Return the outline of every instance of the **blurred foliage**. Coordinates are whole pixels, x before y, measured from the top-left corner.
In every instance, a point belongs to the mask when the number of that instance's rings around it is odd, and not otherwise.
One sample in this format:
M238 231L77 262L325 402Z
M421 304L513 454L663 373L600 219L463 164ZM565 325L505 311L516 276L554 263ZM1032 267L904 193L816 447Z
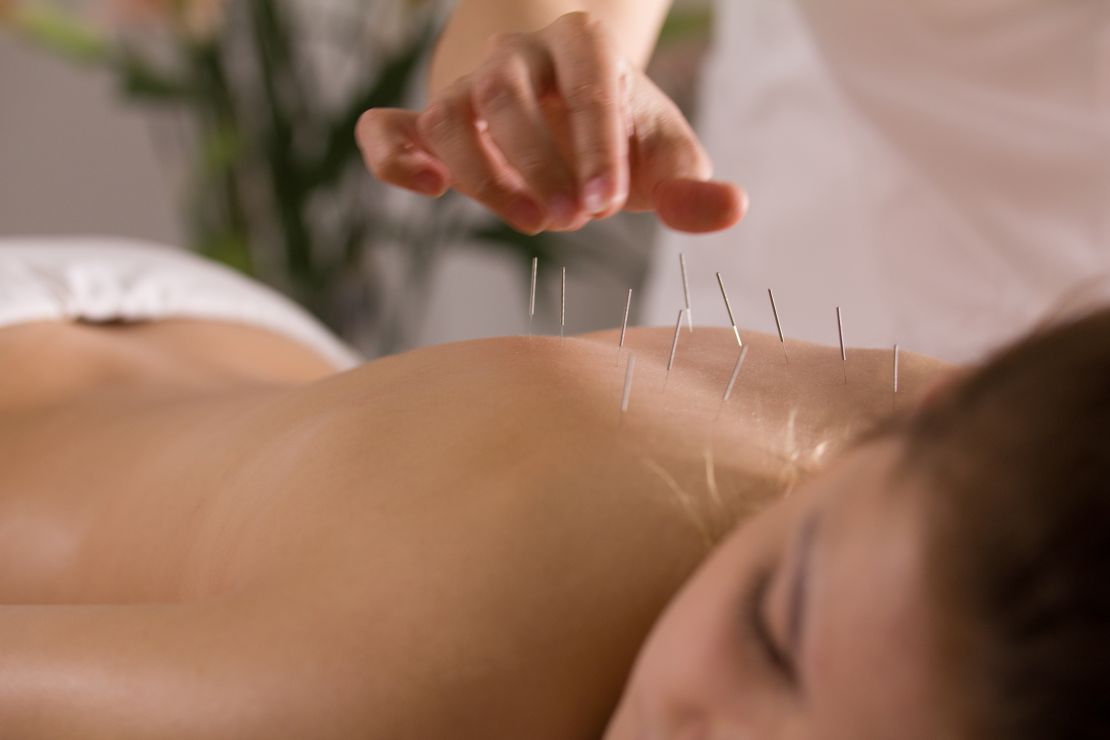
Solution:
M58 8L43 4L22 4L4 9L3 20L22 35L47 49L77 62L96 62L108 60L113 50L109 39L85 23Z
M316 0L116 0L145 14L144 23L106 30L62 6L38 2L9 3L0 21L40 46L76 62L109 69L127 98L161 112L170 111L183 126L181 159L186 165L181 208L192 249L284 290L368 354L386 354L407 346L419 322L436 262L446 247L480 245L503 252L526 272L534 255L630 275L643 273L617 250L593 249L560 235L524 236L451 195L432 201L390 191L365 173L353 133L358 116L368 108L404 106L417 86L416 74L431 51L440 14L435 3L421 0ZM706 32L709 20L701 10L672 14L664 33L664 43ZM319 64L322 49L357 71L349 80L336 85L326 63ZM322 40L306 30L309 25L326 27ZM393 38L379 31L399 18Z
M713 12L712 6L708 4L703 4L699 6L681 7L675 9L668 16L660 34L659 46L663 47L692 40L702 43L707 43L712 32Z

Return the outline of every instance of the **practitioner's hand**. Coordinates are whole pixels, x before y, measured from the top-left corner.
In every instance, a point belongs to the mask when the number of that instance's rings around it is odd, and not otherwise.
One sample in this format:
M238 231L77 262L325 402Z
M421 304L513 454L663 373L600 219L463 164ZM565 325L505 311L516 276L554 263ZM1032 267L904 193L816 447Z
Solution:
M728 228L740 220L746 208L746 195L734 184L710 180L712 164L677 106L640 71L621 57L605 29L585 13L570 13L538 32L494 37L481 66L437 94L425 110L371 109L360 118L356 134L367 166L379 179L432 197L453 188L486 205L519 231L572 230L621 210L654 211L665 224L680 231L705 232Z

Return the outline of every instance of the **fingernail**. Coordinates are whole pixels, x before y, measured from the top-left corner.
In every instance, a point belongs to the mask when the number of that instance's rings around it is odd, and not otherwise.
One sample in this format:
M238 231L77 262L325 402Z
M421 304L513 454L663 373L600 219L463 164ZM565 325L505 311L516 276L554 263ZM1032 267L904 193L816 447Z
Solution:
M611 183L610 178L606 176L600 176L588 182L583 192L584 202L586 209L592 214L601 213L607 209L611 201L610 197Z
M443 190L443 182L441 177L437 174L429 170L425 170L420 172L413 176L410 182L413 188L419 192L428 195L437 195Z
M515 225L527 232L536 232L543 226L544 213L536 203L527 197L518 197L509 208L510 218Z
M554 223L561 226L570 223L577 214L578 209L574 198L568 195L560 193L555 195L551 198L550 207L552 218Z

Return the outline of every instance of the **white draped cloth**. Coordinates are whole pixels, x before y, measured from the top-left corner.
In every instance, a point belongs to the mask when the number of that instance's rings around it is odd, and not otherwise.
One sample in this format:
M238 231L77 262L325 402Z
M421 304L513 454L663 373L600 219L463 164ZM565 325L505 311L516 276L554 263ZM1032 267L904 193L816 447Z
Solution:
M228 268L185 251L155 244L118 238L76 237L0 237L0 327L40 321L137 322L184 318L237 323L255 326L296 340L330 360L339 371L360 365L363 358L301 307L278 292Z
M773 287L787 337L836 344L836 305L843 307L845 340L855 346L901 346L954 361L972 360L1032 326L1079 283L1110 269L1110 0L719 0L715 48L702 87L700 133L715 162L717 176L744 184L751 196L751 213L736 229L704 237L665 233L647 290L644 324L671 324L683 302L678 253L685 252L689 265L694 320L703 324L728 323L713 272L722 271L740 325L774 331L767 290Z

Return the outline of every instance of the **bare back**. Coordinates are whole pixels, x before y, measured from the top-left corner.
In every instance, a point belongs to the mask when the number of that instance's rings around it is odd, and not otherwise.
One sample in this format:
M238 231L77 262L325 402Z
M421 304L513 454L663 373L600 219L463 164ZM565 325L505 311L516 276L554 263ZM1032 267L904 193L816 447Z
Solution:
M748 513L781 493L829 444L846 438L892 407L890 353L851 352L846 385L836 350L791 344L789 365L775 339L750 334L748 359L729 404L720 401L738 351L731 332L700 328L682 337L675 369L665 373L670 332L635 330L620 357L610 334L570 339L514 338L432 347L331 376L303 357L280 371L235 364L228 349L157 365L166 350L155 327L102 377L84 378L28 404L34 393L10 393L0 425L0 564L0 594L3 603L60 605L0 608L0 620L25 637L0 662L0 717L17 705L51 710L64 720L58 695L19 677L100 665L98 681L118 689L91 691L93 711L74 715L71 722L115 721L110 697L142 685L152 708L133 736L195 736L230 722L239 738L298 728L308 737L342 737L346 731L385 737L585 737L600 734L639 644L663 606L717 540ZM909 355L902 358L902 404L923 389L940 364ZM629 412L618 411L626 362L631 352L638 356ZM133 604L132 608L90 628L90 604ZM84 629L63 641L52 631L77 625ZM132 638L136 630L151 633L150 645Z

